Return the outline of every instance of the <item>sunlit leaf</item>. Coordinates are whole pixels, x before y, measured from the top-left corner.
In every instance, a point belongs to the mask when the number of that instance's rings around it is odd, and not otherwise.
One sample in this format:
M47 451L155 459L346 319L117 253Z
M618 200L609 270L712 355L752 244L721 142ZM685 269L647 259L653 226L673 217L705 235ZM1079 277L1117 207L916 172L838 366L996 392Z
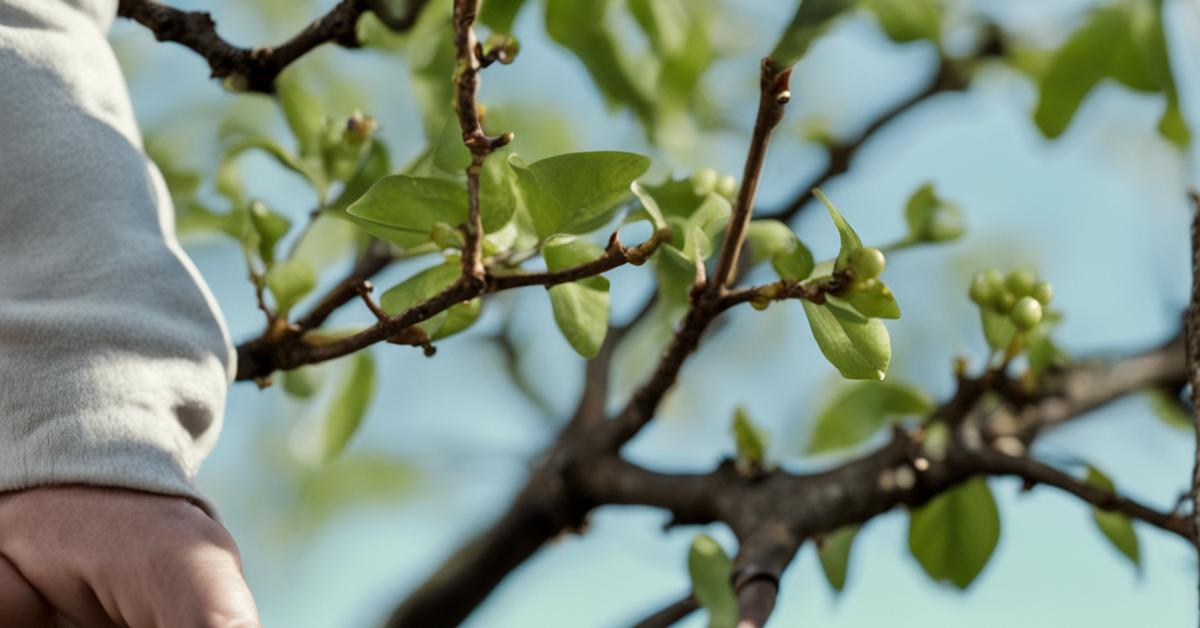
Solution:
M1092 516L1098 528L1109 542L1136 567L1140 567L1140 545L1132 521L1128 516L1120 512L1108 511L1092 506ZM1112 493L1116 491L1115 486L1111 479L1095 467L1088 465L1085 480L1088 484Z
M592 358L598 354L608 330L610 300L608 280L600 275L550 287L548 291L556 323L569 344L583 357ZM593 261L604 252L593 244L577 241L547 246L542 250L549 271L556 271Z
M922 506L911 511L908 540L910 551L931 578L939 582L948 582L961 589L968 587L985 567L998 542L1001 528L998 509L986 481L980 477L973 477L959 486L941 493Z
M892 379L884 381L858 383L844 388L823 408L814 421L806 452L810 454L819 454L855 446L874 435L879 429L901 417L926 415L933 410L933 403L929 396L916 387Z
M285 315L294 305L315 288L316 284L316 274L314 270L306 261L295 259L274 264L268 270L265 276L266 284L274 298L277 309L280 315Z
M374 395L375 385L375 366L370 351L361 351L353 355L349 371L340 390L331 402L325 416L323 434L323 459L327 461L338 456L359 428Z
M693 594L699 604L708 612L709 618L708 628L734 628L737 621L737 600L731 584L732 562L718 543L709 536L701 534L693 540L688 557L688 569L692 583Z
M650 160L644 156L631 153L610 151L567 153L525 165L519 158L511 157L509 162L516 174L516 184L523 196L537 232L543 238L557 233L574 234L587 233L605 224L612 216L618 205L631 196L630 184L650 167Z
M820 305L804 300L803 305L813 335L824 356L847 379L883 380L886 375L891 355L890 339L886 327L877 319L870 319L849 308L830 302Z
M776 67L782 69L792 66L804 56L814 41L826 31L833 20L854 6L854 0L803 0L770 56Z
M735 412L731 428L735 439L738 460L753 464L760 464L765 460L767 451L770 445L770 436L766 431L751 420L745 408L739 406Z
M884 31L892 41L902 43L925 39L938 42L941 31L941 11L936 0L867 0L865 5L874 12Z
M461 262L456 258L451 258L436 266L431 267L417 273L385 292L380 298L380 306L388 314L392 316L400 314L446 290L458 279L462 271ZM443 311L417 325L431 337L438 333L449 318L449 311Z
M824 575L831 586L835 591L840 593L844 588L847 576L853 542L858 532L858 526L845 526L827 536L819 546L818 554Z

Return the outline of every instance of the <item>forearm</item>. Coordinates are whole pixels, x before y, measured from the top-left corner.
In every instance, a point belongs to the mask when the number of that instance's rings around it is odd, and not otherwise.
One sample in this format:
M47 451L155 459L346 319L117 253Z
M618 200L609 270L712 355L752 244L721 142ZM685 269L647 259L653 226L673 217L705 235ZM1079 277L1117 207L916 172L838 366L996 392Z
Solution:
M54 484L86 484L121 487L200 499L190 481L218 435L233 359L226 331L209 292L173 237L173 211L160 176L143 154L122 77L103 33L115 12L116 0L0 0L0 343L0 491Z

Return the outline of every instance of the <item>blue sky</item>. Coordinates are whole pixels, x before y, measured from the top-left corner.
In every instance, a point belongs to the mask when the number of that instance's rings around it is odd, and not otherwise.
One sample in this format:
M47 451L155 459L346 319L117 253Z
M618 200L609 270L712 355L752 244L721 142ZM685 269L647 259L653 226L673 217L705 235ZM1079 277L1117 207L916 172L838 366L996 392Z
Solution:
M1174 149L1152 133L1163 101L1106 84L1089 98L1061 141L1043 141L1028 118L1037 93L1011 70L989 69L965 93L942 95L891 124L857 155L851 171L825 188L867 242L884 243L902 233L901 203L926 179L967 211L970 233L962 242L895 255L886 273L907 315L889 326L894 342L893 374L944 398L951 390L950 359L962 353L980 365L986 352L965 287L971 271L1032 262L1056 285L1056 305L1068 315L1055 336L1072 355L1105 354L1150 346L1174 333L1188 291L1188 210L1182 193L1196 178L1193 153ZM556 334L544 294L532 289L512 298L527 345L526 369L558 416L544 417L500 377L501 357L478 334L496 329L500 307L487 314L475 332L444 342L432 361L402 346L375 349L383 386L350 452L382 452L418 467L421 478L409 494L389 504L350 509L311 534L289 534L274 507L280 484L263 451L287 451L313 413L279 393L239 383L231 395L223 437L200 477L238 539L266 625L311 628L372 625L462 541L497 517L580 390L582 363ZM1185 542L1139 525L1144 565L1137 572L1099 537L1086 507L1048 487L1021 494L1015 481L992 481L1001 509L1003 536L990 564L966 594L929 582L906 550L906 513L892 512L870 523L856 541L846 593L834 598L808 545L785 575L774 626L1087 626L1180 625L1194 621L1196 567ZM777 436L775 455L803 468L834 464L835 459L799 460L793 454L836 377L818 353L797 304L738 312L687 368L659 418L627 451L634 460L663 469L706 469L729 452L728 417L739 403ZM596 513L586 535L558 540L508 579L467 624L476 627L620 626L687 590L685 552L696 527L661 533L664 514L646 508L605 508ZM765 167L762 206L772 206L823 165L821 153L798 139L805 121L820 116L845 135L930 76L936 55L924 45L891 46L868 19L850 19L817 45L795 72L792 105ZM1036 453L1095 460L1130 494L1168 508L1191 476L1191 437L1155 420L1143 398L1133 396L1047 437ZM539 9L529 6L517 24L523 50L516 64L486 72L482 99L490 104L534 101L569 117L576 149L646 150L642 133L628 114L606 110L576 61L541 35ZM127 67L139 121L147 132L208 123L235 100L209 81L204 63L183 49L156 43L139 27L120 23L112 35ZM731 30L741 34L739 53L721 61L706 80L739 127L654 158L667 167L739 171L751 120L757 63L793 3L741 0ZM402 60L377 53L328 50L318 59L366 86L365 109L380 119L384 137L401 157L420 150L421 126ZM222 304L235 339L247 339L261 327L238 251L228 243L211 239L184 242ZM1200 11L1184 0L1168 0L1169 35L1186 118L1200 126ZM1018 28L1051 41L1065 33L1082 1L990 0L973 3ZM257 43L292 30L332 2L307 6L266 30L244 6L228 1L207 3L228 38ZM313 197L265 162L247 161L253 193L297 217L312 207ZM822 212L805 213L794 227L819 257L836 250L835 232ZM644 270L622 269L612 274L616 312L627 312L647 285ZM643 357L630 350L618 362L616 402L636 381ZM366 324L371 315L349 306L336 325ZM378 283L386 288L414 269L411 265L390 271ZM190 157L205 165L213 149L201 142ZM727 531L706 529L734 549ZM705 625L698 613L687 626Z

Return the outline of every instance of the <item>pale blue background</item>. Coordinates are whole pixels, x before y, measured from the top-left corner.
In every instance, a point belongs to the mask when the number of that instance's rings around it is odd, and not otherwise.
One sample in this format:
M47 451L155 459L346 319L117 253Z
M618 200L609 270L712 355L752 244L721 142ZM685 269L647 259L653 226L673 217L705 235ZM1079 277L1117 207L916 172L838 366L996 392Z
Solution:
M908 315L890 326L895 343L894 372L941 397L951 392L950 359L961 352L980 364L985 354L972 307L963 295L968 273L987 264L1037 263L1057 288L1057 304L1068 316L1057 338L1074 355L1146 347L1174 333L1187 293L1187 209L1182 192L1195 178L1194 152L1181 153L1152 133L1163 101L1107 84L1089 98L1062 141L1044 142L1028 119L1036 92L1012 70L986 69L967 93L942 95L888 126L856 158L852 172L826 188L867 242L883 243L902 233L901 203L925 179L967 209L971 233L957 244L894 256L887 275ZM432 361L407 347L377 347L381 391L351 451L384 451L417 465L421 475L411 494L388 505L351 509L309 535L294 531L277 506L287 489L262 451L287 451L314 410L244 383L233 388L223 438L200 477L243 548L248 576L268 627L319 628L373 625L463 540L497 516L576 398L583 366L555 332L544 295L534 288L515 296L527 349L526 368L558 416L544 417L500 376L501 356L475 332L443 343ZM834 598L808 545L785 576L774 626L836 626L1183 626L1196 622L1195 556L1181 540L1139 525L1144 565L1139 574L1101 539L1083 505L1047 487L1022 495L1015 481L992 482L1002 508L1003 537L991 562L968 594L930 583L906 551L906 514L880 516L857 538L846 595ZM629 450L638 461L669 469L706 469L728 452L727 417L739 402L776 434L776 455L810 467L832 463L791 458L835 376L817 351L796 304L738 313L690 365L660 417ZM475 627L619 626L686 591L685 553L696 528L659 532L665 516L651 509L610 508L597 511L587 534L558 540L508 579L468 623ZM925 82L936 58L928 45L892 46L867 18L846 20L797 67L793 103L766 165L761 205L773 206L824 165L820 151L799 141L804 120L822 115L842 134L854 133L868 117ZM1039 453L1097 460L1129 494L1167 508L1191 475L1192 438L1155 420L1143 399L1134 396L1046 439ZM531 1L517 24L524 48L515 65L486 72L482 100L491 103L539 102L571 120L576 148L646 150L642 133L628 113L606 111L576 60L541 35L539 2ZM790 13L792 2L729 0L727 34L739 51L712 70L706 84L740 127L655 159L685 170L702 165L738 172L753 115L757 62ZM122 23L113 31L144 130L161 133L219 115L233 100L209 80L204 62L177 46L156 43L141 27ZM398 164L421 149L421 129L402 58L366 51L325 50L319 58L365 87L364 109L378 117ZM238 250L223 240L186 243L225 311L235 340L249 337L261 327ZM1186 117L1200 127L1200 13L1191 1L1168 0L1169 34ZM1067 32L1085 1L991 0L953 5L981 7L1013 27L1049 44ZM224 35L239 43L264 43L293 31L333 2L294 2L288 17L266 26L245 3L193 1L178 4L212 9ZM297 217L313 206L312 194L264 160L248 162L252 193ZM796 229L820 257L834 251L835 235L822 211L802 216ZM644 269L612 272L618 315L628 311L646 286ZM627 392L647 355L619 360L617 400ZM209 169L216 155L212 140L180 144L190 160ZM337 322L366 323L370 315L351 305ZM402 268L378 282L386 287L408 272ZM494 331L499 307L478 328ZM734 548L724 529L707 530Z

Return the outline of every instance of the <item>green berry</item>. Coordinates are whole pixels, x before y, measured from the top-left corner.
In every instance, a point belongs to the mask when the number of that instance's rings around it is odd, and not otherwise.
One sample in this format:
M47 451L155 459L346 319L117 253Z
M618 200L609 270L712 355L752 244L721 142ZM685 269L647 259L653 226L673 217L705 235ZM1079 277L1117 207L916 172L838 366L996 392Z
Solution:
M712 168L704 168L693 173L690 178L694 192L698 195L706 195L711 192L716 188L718 177L717 173Z
M882 273L886 265L886 259L882 251L877 248L865 247L854 250L849 256L848 261L856 276L860 280L867 280L876 278Z
M716 193L728 199L731 199L737 191L737 180L731 175L723 175L717 180L715 188Z
M972 301L979 305L987 305L991 303L994 297L996 291L999 286L990 281L987 273L983 272L978 272L973 276L969 290L969 296Z
M993 297L992 305L998 312L1003 313L1010 311L1015 304L1016 298L1011 292L1002 289L999 293Z
M1052 301L1054 294L1052 285L1048 282L1043 281L1037 283L1034 287L1031 296L1044 306L1049 304Z
M1027 330L1031 329L1039 324L1042 318L1042 305L1035 299L1029 296L1025 296L1017 300L1011 310L1009 315L1012 322L1018 329Z
M1009 273L1005 280L1005 284L1008 290L1016 297L1023 297L1031 295L1037 282L1037 275L1028 270L1016 270Z

